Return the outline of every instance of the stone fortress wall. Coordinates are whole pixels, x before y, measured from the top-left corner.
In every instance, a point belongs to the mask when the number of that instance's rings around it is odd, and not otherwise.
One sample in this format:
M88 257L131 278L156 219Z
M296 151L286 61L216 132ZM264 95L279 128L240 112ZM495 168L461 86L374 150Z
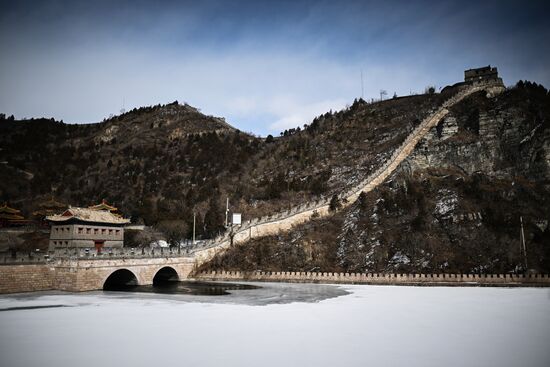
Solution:
M195 274L194 278L199 280L218 281L268 281L291 282L322 283L351 284L396 285L433 285L450 286L454 285L465 286L469 285L476 286L550 286L550 274L446 274L408 274L368 273L343 273L321 272L270 272L256 271L252 272L230 271L212 271Z
M449 113L448 109L468 96L479 91L486 91L489 98L505 90L501 79L476 81L460 86L459 92L444 102L440 108L430 114L416 127L383 165L357 185L339 195L339 198L344 206L348 206L357 200L361 192L369 192L385 181L412 152L419 141ZM325 216L329 214L329 208L330 198L326 197L320 200L291 208L287 211L276 213L267 217L256 218L212 240L204 242L201 246L194 249L195 256L199 265L208 261L216 254L228 248L233 244L243 243L251 239L274 234L289 230L294 226L304 223L312 218Z
M254 238L271 235L290 230L294 226L307 222L313 218L325 216L329 214L330 197L324 197L316 201L296 206L286 211L275 213L269 216L252 219L213 239L200 242L188 249L183 253L170 253L170 256L194 256L198 265L208 261L217 253L229 248L231 244L239 244ZM471 94L485 90L489 96L495 95L503 91L504 87L500 79L475 82L461 85L458 93L444 102L441 107L425 118L409 135L384 164L358 184L338 196L344 207L350 205L357 200L361 192L369 192L385 181L412 152L419 141L449 113L448 108L459 102ZM110 251L109 256L136 257L146 257L155 256L155 251L143 250L141 254L136 253L134 249L121 248ZM73 249L57 249L52 257L76 256L72 253ZM96 256L95 250L91 249L85 253L79 248L79 256ZM14 261L8 258L0 259L0 264ZM157 256L163 252L157 250Z
M28 254L14 258L10 257L0 258L0 293L54 289L72 291L82 291L102 288L106 278L113 272L119 269L129 269L135 274L139 284L151 284L154 276L162 267L170 266L176 270L180 279L187 279L192 271L218 253L224 251L233 244L243 243L251 239L290 230L294 226L308 221L314 218L328 215L330 198L324 198L318 201L300 205L264 218L256 218L212 240L202 242L190 249L182 250L153 250L149 249L137 250L129 248L112 249L105 253L97 254L95 250L75 249L59 249L50 255ZM198 274L198 279L213 279L220 280L241 279L295 281L317 281L377 284L432 284L449 283L464 284L470 282L485 284L529 283L532 279L536 279L536 283L550 285L547 275L530 276L453 274L426 275L418 274L370 274L308 273L283 272L275 273L257 273L223 272L219 274ZM496 95L505 89L500 80L488 80L461 85L458 93L443 103L441 107L429 115L416 127L383 165L357 185L338 195L344 206L351 205L359 196L361 192L369 192L385 181L411 153L419 141L449 113L448 109L468 96L479 91L486 91L488 96Z
M110 258L90 257L86 258L74 257L45 262L41 259L37 258L31 262L26 262L22 260L18 263L5 264L0 266L0 294L54 290L76 292L96 290L102 289L107 278L116 271L122 269L128 270L134 274L138 285L149 285L153 283L153 279L160 270L166 267L172 268L177 274L179 279L187 279L194 268L194 259L190 257L162 257L127 258L117 257Z
M100 290L108 277L114 272L121 269L129 270L136 276L138 285L152 284L155 274L162 269L168 267L175 270L180 280L189 279L201 281L230 281L291 282L349 284L391 285L460 286L527 286L550 287L550 274L446 274L356 273L308 272L218 271L204 272L192 274L194 267L194 258L179 258L160 257L134 259L122 258L100 259L71 259L61 260L51 263L25 263L4 265L0 266L0 294L55 290L74 292Z
M0 294L51 290L56 289L54 284L55 274L55 268L43 263L39 263L37 264L11 265L4 265L0 266Z

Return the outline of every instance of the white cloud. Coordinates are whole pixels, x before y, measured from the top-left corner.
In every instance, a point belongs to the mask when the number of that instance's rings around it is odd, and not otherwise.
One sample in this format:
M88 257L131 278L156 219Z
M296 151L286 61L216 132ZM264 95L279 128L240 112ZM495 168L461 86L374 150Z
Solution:
M228 113L232 113L238 115L245 115L253 113L258 111L258 102L256 98L249 96L239 95L229 99L224 105Z
M327 100L306 104L301 104L297 101L293 103L282 104L280 105L276 102L271 105L274 111L278 111L278 119L269 125L269 129L272 131L277 132L303 125L305 123L310 123L313 118L330 110L340 110L349 102L344 99L335 99L333 100Z
M126 110L137 107L175 101L186 102L199 108L205 113L224 117L239 129L265 135L308 123L316 116L331 110L339 110L361 94L360 75L361 66L357 63L322 58L315 51L305 50L299 54L276 50L258 50L242 46L227 50L194 50L177 51L160 48L133 48L129 46L108 47L100 45L92 48L88 46L60 53L50 50L33 50L32 56L18 49L7 55L0 76L3 82L0 86L0 111L18 116L51 116L71 123L100 121L111 113L118 113L124 97ZM422 76L409 73L409 67L371 62L364 69L365 99L377 96L380 89L386 89L389 93L408 94L409 85L428 85ZM406 86L406 92L398 88Z
M343 107L361 94L360 70L364 70L364 99L378 98L380 89L400 95L423 91L427 85L443 86L461 80L464 68L496 63L505 80L529 79L547 84L550 77L547 66L548 47L541 46L548 37L548 28L542 16L531 22L534 7L522 15L531 25L520 29L500 21L487 23L483 11L466 9L458 4L385 6L373 6L367 2L321 2L297 7L282 5L251 7L245 3L243 10L233 4L222 7L208 1L199 6L166 6L158 9L147 5L105 7L61 2L42 6L10 7L0 15L0 44L5 51L0 60L0 112L18 116L50 116L70 122L94 122L120 110L124 98L127 109L177 100L190 103L206 113L224 117L239 129L263 134L307 123L316 115ZM430 17L409 17L413 13L424 14L430 9ZM464 19L471 27L463 29Z

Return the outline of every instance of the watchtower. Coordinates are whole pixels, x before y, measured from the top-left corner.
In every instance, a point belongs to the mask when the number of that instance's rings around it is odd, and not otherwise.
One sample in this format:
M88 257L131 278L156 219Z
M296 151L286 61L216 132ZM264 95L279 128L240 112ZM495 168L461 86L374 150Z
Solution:
M465 70L464 74L465 76L465 83L472 84L476 82L480 82L493 81L502 83L502 79L498 77L498 71L496 67L492 67L489 65L484 67Z

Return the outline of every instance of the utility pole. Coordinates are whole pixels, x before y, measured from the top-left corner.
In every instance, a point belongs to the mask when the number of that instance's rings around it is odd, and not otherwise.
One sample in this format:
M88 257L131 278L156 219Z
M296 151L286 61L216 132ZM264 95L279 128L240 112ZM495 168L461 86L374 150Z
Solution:
M194 212L193 215L193 235L192 244L195 245L195 230L196 216Z
M525 238L523 224L522 216L520 216L521 231L520 235L521 239L520 246L520 250L523 254L524 260L525 269L527 272L528 268L526 251ZM523 247L523 248L521 247L522 245Z
M227 196L226 200L226 204L225 219L225 227L228 227L228 221L229 205L229 199Z

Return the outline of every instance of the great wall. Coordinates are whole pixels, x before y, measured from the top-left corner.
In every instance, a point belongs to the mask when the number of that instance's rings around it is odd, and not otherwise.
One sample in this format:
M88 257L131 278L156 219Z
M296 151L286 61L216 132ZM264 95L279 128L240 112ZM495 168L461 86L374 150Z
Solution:
M221 281L294 282L317 283L350 284L389 285L428 285L453 286L550 286L550 275L546 274L456 274L449 273L433 274L374 273L347 273L325 272L270 272L256 271L252 272L230 271L212 271L210 272L202 272L194 275L194 279L213 281Z
M448 109L468 96L479 91L485 90L489 96L493 96L503 91L504 88L501 81L484 81L465 86L456 94L444 102L441 107L426 117L408 136L402 144L398 147L384 164L357 185L340 194L339 198L344 207L350 205L357 200L361 192L369 192L385 181L410 154L421 139L449 113ZM210 241L205 242L195 253L197 261L201 264L209 260L216 254L234 244L242 243L251 239L275 234L289 230L294 226L304 223L314 217L321 217L329 214L330 197L326 197L315 202L309 203L294 207L285 212L281 212L262 218L253 219L238 228L226 232L222 235Z
M122 248L99 254L92 250L73 249L57 250L50 254L29 254L0 258L0 293L10 293L52 289L70 291L83 291L101 289L109 276L118 270L125 269L133 273L137 284L152 284L156 274L163 269L169 268L177 274L178 279L188 279L282 281L382 284L403 284L518 285L550 285L549 275L527 275L492 274L486 275L459 274L367 274L286 272L268 273L261 272L247 273L235 272L197 273L196 269L215 255L235 244L241 244L251 239L283 232L312 219L329 215L330 198L325 198L262 218L253 219L211 240L204 241L184 250L159 250ZM448 109L468 96L479 91L486 91L489 97L504 91L503 83L498 80L477 82L461 86L459 92L449 99L424 119L408 136L384 164L358 184L338 196L344 206L352 205L362 192L370 192L386 180L411 153L420 140L449 113Z

